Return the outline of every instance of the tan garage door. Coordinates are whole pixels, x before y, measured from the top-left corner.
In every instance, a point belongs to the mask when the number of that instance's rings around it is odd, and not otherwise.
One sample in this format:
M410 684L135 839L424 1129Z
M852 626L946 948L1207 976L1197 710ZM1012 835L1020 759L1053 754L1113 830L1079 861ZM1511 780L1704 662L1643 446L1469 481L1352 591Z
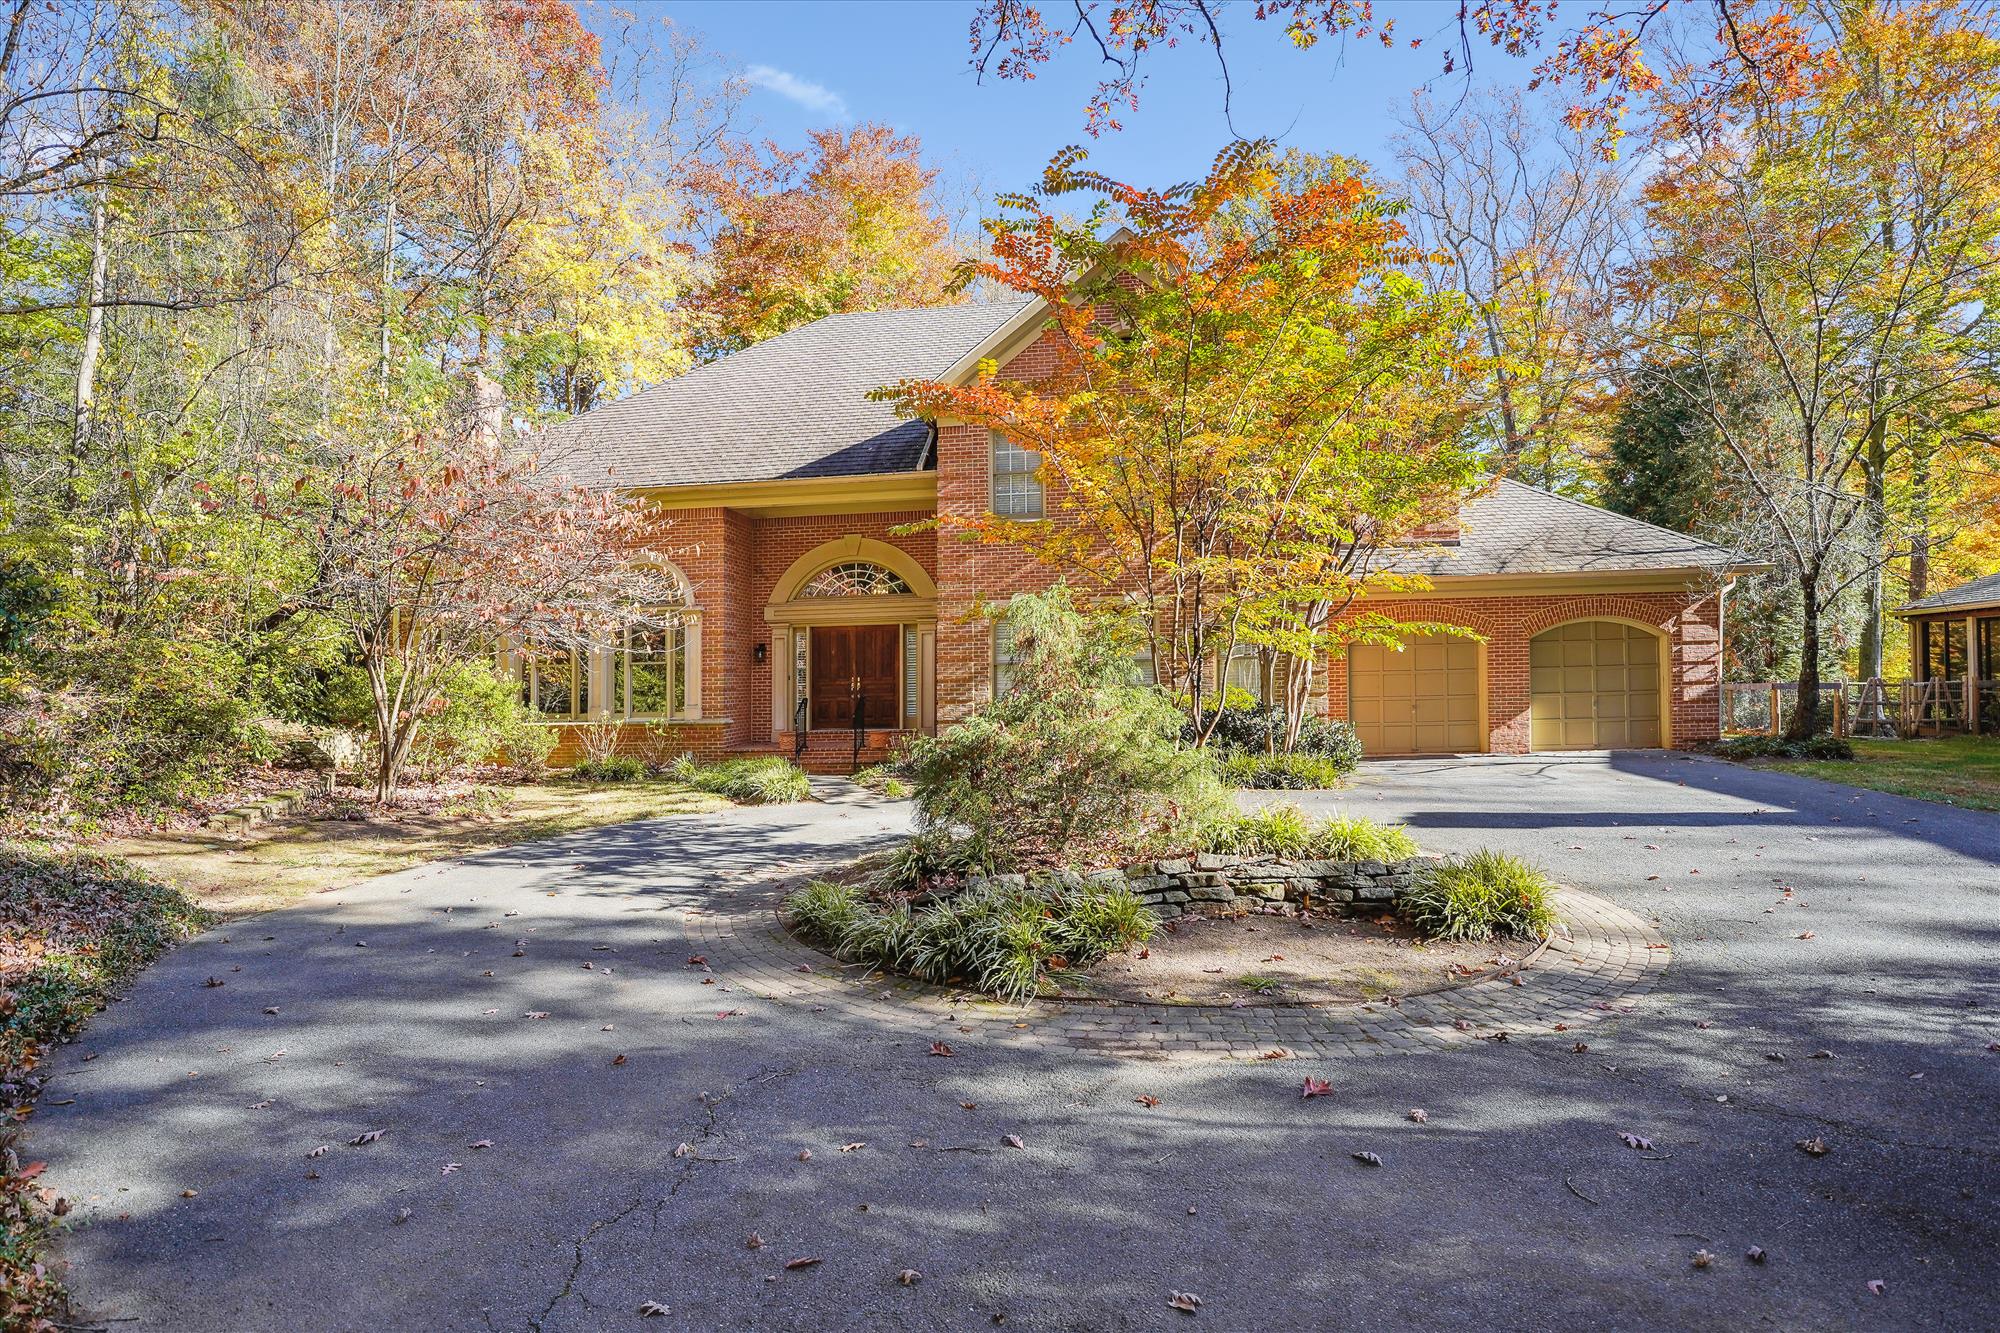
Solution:
M1480 721L1478 646L1474 641L1454 638L1411 639L1402 651L1371 645L1356 645L1349 649L1349 715L1367 755L1475 752L1483 749Z
M1568 623L1543 632L1530 640L1531 692L1531 748L1536 751L1657 747L1662 744L1661 705L1662 662L1659 636L1644 629L1614 621L1591 620Z

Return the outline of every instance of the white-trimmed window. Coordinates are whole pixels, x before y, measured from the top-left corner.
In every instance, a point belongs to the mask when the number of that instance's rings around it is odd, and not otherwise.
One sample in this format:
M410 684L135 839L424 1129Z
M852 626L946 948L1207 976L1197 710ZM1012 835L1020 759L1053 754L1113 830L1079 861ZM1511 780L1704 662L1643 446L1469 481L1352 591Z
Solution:
M1000 698L1012 689L1019 663L1023 660L1017 647L1015 627L1004 618L994 621L993 634L993 698Z
M1021 519L1040 519L1044 517L1044 490L1037 473L1042 461L1038 452L1020 447L996 431L990 431L991 483L991 512L997 516Z
M523 700L531 710L550 720L586 718L590 715L591 703L589 660L587 655L569 648L536 647L523 654Z
M1230 658L1223 676L1225 689L1237 689L1247 692L1261 704L1270 702L1270 666L1264 654L1255 648L1239 646Z
M689 650L690 633L687 623L627 625L621 647L612 653L610 690L613 709L631 718L674 718L688 715L690 657Z

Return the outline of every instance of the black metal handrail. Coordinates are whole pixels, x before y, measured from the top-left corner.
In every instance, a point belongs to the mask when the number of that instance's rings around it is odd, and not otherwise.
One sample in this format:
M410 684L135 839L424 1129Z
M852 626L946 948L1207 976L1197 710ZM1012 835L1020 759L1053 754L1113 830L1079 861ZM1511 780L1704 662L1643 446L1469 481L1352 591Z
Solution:
M794 744L794 760L804 753L807 743L808 700L802 697L796 704L793 720Z
M860 765L860 757L864 741L865 723L865 694L858 689L854 693L854 703L852 721L852 743L853 749L851 771L858 772Z

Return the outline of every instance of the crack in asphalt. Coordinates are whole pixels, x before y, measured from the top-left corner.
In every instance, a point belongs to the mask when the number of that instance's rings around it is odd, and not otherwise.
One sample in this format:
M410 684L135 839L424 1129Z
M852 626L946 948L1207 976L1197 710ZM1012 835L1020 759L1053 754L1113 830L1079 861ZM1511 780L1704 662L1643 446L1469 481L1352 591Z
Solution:
M577 1239L563 1284L538 1314L530 1317L526 1326L535 1333L542 1333L544 1323L560 1304L574 1294L587 1249L598 1234L619 1224L647 1205L643 1194L614 1215L594 1221ZM662 1212L705 1162L695 1150L679 1157L679 1169L665 1193L652 1203L648 1235L657 1233ZM689 1146L695 1148L719 1136L718 1120L722 1105L736 1095L740 1088L730 1088L719 1094L701 1093L703 1120L690 1132ZM798 1069L768 1067L743 1082L743 1088L798 1075Z

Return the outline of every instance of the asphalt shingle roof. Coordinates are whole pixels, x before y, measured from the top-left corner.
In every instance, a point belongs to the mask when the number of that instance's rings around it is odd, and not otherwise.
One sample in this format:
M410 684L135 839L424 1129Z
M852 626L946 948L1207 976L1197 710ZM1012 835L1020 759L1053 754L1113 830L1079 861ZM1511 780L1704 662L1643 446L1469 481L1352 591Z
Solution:
M1902 612L1914 612L2000 605L2000 573L1995 573L1908 603L1898 610Z
M1745 563L1737 553L1691 536L1509 480L1503 480L1491 491L1470 502L1462 511L1458 543L1426 548L1398 556L1390 566L1401 572L1443 576L1620 572L1691 568L1718 570Z
M842 314L823 318L596 409L548 431L540 442L542 454L580 482L635 488L905 472L921 469L930 436L926 422L898 420L889 404L868 400L869 391L904 378L938 376L1024 309L1025 301Z

